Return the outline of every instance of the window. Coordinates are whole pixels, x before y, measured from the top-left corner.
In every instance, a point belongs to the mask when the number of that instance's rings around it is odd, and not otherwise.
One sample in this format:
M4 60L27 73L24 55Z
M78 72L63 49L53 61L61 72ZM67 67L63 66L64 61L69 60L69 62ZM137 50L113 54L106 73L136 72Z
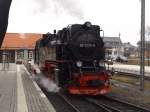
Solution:
M28 58L31 59L33 58L33 51L28 51Z
M24 57L24 51L23 50L19 50L18 52L17 50L17 59L23 59Z

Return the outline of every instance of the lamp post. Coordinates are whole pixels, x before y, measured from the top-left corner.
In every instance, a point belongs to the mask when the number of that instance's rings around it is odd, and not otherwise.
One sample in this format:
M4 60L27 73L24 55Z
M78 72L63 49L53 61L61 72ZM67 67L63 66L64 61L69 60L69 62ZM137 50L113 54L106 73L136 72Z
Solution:
M141 74L140 83L140 90L143 91L144 91L144 79L145 67L144 69L145 63L144 64L145 60L145 56L144 58L145 54L145 0L141 0L141 41L140 45L141 43L140 57L140 76Z
M150 47L150 41L147 41L147 54L148 66L150 65L150 61L149 63L150 57L150 49L149 51ZM148 34L148 39L150 35L150 34Z

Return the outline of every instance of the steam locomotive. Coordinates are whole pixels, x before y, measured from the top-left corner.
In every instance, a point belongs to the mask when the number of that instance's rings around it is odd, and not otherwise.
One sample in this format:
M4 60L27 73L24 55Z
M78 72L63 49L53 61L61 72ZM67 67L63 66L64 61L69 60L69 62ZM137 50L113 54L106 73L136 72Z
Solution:
M85 22L84 24L74 24L60 30L59 30L56 35L56 31L54 31L54 34L46 33L48 34L43 34L43 38L39 40L36 42L35 51L35 62L39 67L50 79L55 81L59 86L67 90L68 90L69 93L73 94L96 95L105 94L109 92L110 91L110 87L109 82L110 76L106 70L104 61L105 59L105 50L103 40L100 36L100 27L97 25L93 25L89 22Z

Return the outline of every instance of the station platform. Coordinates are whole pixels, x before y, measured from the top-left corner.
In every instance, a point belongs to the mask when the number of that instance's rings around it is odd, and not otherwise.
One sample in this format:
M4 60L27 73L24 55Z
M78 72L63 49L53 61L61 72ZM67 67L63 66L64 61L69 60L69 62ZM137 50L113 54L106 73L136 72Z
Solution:
M9 67L7 66L4 67L0 62L0 112L56 112L55 110L47 98L36 83L32 78L30 74L27 70L24 65L9 64Z

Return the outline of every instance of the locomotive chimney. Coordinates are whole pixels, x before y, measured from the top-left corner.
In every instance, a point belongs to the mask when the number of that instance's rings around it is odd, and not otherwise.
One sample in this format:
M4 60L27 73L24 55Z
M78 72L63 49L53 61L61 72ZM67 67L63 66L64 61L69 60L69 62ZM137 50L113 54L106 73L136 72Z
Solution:
M56 34L56 29L54 29L54 34Z
M92 25L91 22L88 21L83 24L87 27L90 27Z

